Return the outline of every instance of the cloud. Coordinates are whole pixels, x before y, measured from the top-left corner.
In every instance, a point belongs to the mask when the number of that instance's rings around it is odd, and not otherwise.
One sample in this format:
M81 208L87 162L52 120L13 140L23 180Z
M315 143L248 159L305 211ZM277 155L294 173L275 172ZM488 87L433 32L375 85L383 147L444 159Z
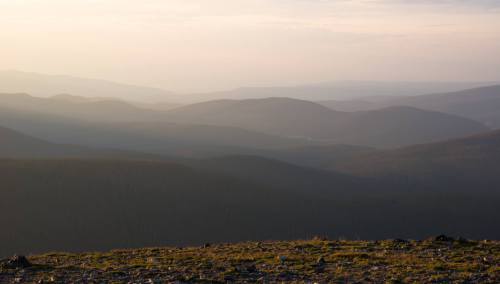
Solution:
M452 12L455 11L459 11L463 12L467 11L471 12L486 11L498 11L500 8L500 1L496 0L418 0L414 1L406 0L375 0L369 2L374 3L390 5L400 5L423 6L443 12L442 8Z

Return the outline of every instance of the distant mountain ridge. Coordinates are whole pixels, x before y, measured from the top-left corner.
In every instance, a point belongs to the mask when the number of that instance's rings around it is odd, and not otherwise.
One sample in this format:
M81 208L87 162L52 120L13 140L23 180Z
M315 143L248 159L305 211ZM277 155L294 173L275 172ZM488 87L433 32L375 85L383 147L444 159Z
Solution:
M44 157L55 157L61 154L70 152L77 153L85 151L83 147L74 147L54 144L22 134L18 132L2 127L0 127L0 157L7 158L17 158L22 157L27 158Z
M41 112L15 110L6 108L0 108L0 125L21 132L52 142L60 144L77 144L89 147L110 148L166 155L173 155L193 157L204 156L210 156L234 153L234 154L253 153L258 149L290 147L308 144L307 142L299 139L291 139L233 127L187 124L180 124L164 122L123 122L119 123L101 122L90 122Z
M500 128L500 85L492 85L469 89L454 92L430 94L410 97L400 97L382 98L378 100L368 101L361 100L343 101L323 101L319 103L332 109L346 111L373 110L393 106L408 106L451 114L473 119L479 121L492 128Z
M378 96L407 96L433 93L450 92L492 84L491 82L397 82L371 81L337 81L307 84L292 86L260 87L243 87L230 90L211 92L178 94L157 88L112 82L106 80L83 78L65 75L51 75L13 70L0 71L0 93L27 93L37 96L47 97L59 94L68 94L85 97L101 97L114 98L136 102L172 103L176 104L183 103L190 103L221 99L244 99L274 97L287 97L314 101L327 100L342 100Z
M495 85L449 93L412 97L394 101L393 103L410 105L415 107L434 110L466 117L480 121L494 128L500 128L500 85Z
M11 159L48 159L61 158L112 159L162 160L167 158L157 156L150 154L131 151L125 151L109 148L92 148L79 145L59 144L53 143L40 139L0 126L0 159L10 158Z
M171 118L181 122L190 123L204 123L216 125L236 126L243 128L256 130L279 135L317 138L321 135L331 122L341 118L341 114L319 105L308 101L285 98L268 98L264 99L234 100L225 100L211 101L189 105L175 109L169 112Z
M155 88L138 86L127 84L117 83L103 80L83 78L61 75L49 75L30 72L26 72L11 70L6 71L0 71L0 93L28 93L37 96L48 97L60 94L70 94L75 96L88 97L103 97L142 102L161 102L176 101L182 97L171 92Z
M86 128L94 137L99 137L95 131L104 127L116 128L109 133L123 132L129 136L119 142L127 143L133 135L162 139L166 137L172 140L193 140L219 142L225 141L222 145L256 148L266 147L272 144L294 145L348 144L384 148L431 142L464 136L486 131L486 127L480 123L462 117L408 107L394 107L373 111L351 113L334 111L324 106L309 101L286 98L275 98L240 100L218 100L178 107L169 111L157 111L141 108L119 100L93 100L71 96L44 98L33 97L26 94L0 94L0 108L5 108L5 120L11 123L3 125L16 129L16 122L6 116L15 115L16 110L22 116L39 116L51 117L52 122L44 125L50 129L61 123L87 124ZM41 138L39 130L31 128L34 132L29 132L27 128L18 129ZM58 142L75 144L75 140L54 140ZM66 127L65 138L68 133L76 133ZM32 121L38 125L43 121ZM53 138L60 136L57 132ZM97 146L110 146L98 144Z
M373 81L333 81L331 82L326 82L293 86L257 87L243 87L224 91L194 94L190 95L200 101L214 100L221 99L235 99L240 100L245 99L275 97L286 97L313 101L330 100L337 100L362 99L366 97L389 96L404 97L431 93L450 92L492 84L492 82L395 82Z
M9 108L15 110L43 113L65 117L78 119L83 121L114 122L141 121L153 121L162 119L162 113L140 108L121 100L105 98L88 98L69 95L59 95L47 98L36 97L23 93L0 93L0 107Z
M488 190L495 190L495 185L500 182L500 131L494 131L463 138L427 144L417 145L386 151L376 151L354 155L334 164L330 168L335 171L340 171L345 173L368 177L397 177L409 179L447 183L458 183L457 187L466 186L464 182L469 182L479 189ZM492 185L490 189L488 184Z
M177 108L169 112L170 119L184 123L203 123L215 125L221 125L244 128L267 133L290 137L300 137L332 144L349 144L379 147L392 147L437 141L445 139L458 137L486 131L486 127L478 122L457 116L407 107L394 107L373 111L352 113L333 111L321 105L307 101L285 98L269 98L265 99L233 100L221 100L195 104Z

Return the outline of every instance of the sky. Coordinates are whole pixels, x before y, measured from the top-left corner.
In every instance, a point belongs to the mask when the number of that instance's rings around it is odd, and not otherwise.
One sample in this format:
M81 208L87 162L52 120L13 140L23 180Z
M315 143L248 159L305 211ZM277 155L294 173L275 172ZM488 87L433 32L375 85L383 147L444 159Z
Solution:
M500 81L500 0L361 0L357 1L341 0L73 0L0 0L0 69L11 69L51 74L61 74L110 80L134 84L153 86L180 92L202 92L227 89L244 86L264 86L297 85L305 83L342 80L421 81Z

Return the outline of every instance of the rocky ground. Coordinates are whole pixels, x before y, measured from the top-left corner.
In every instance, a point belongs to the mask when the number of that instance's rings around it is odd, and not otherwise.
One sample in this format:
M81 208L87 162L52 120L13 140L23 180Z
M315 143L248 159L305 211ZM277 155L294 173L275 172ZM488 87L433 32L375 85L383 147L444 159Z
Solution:
M248 243L206 245L202 247L170 248L152 248L132 250L119 250L103 253L84 253L80 254L54 253L24 257L14 257L0 262L0 283L185 283L194 282L217 283L247 282L346 283L500 283L500 241L471 241L441 236L423 241L391 240L381 241L353 241L317 239L301 241L246 242Z

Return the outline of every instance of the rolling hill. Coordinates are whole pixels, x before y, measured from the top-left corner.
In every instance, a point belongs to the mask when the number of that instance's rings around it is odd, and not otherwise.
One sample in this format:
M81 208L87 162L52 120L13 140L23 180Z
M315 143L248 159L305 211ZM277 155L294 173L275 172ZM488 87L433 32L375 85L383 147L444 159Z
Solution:
M204 101L220 99L234 99L238 100L274 97L286 97L290 98L314 101L329 100L343 100L362 99L367 97L388 96L394 96L401 97L432 93L449 92L492 84L485 82L405 82L371 81L334 81L330 82L326 82L293 86L261 87L244 87L231 90L215 92L195 94L190 94L186 97L191 97L195 98L199 101Z
M489 86L449 93L411 97L400 101L398 100L391 102L393 104L403 104L421 108L444 112L474 119L483 123L493 128L500 128L500 85Z
M487 128L479 123L465 118L436 112L426 111L408 107L393 107L374 111L349 113L334 111L313 102L284 98L270 98L266 99L212 101L190 105L178 108L169 112L170 119L185 123L202 123L238 127L278 135L290 137L299 137L324 143L337 144L349 144L379 147L392 147L423 143L458 137L485 131Z
M166 157L134 151L127 151L108 148L94 148L77 145L59 144L49 142L0 126L0 158L21 159L36 159L59 158L80 158L89 159L96 158L140 160L164 160L168 158Z
M324 129L328 129L329 125L333 122L343 117L342 113L333 112L327 108L308 101L298 100L286 98L266 98L268 99L232 100L228 100L212 101L190 105L178 108L169 112L170 118L179 121L189 123L203 123L215 125L222 125L238 127L260 131L285 136L313 138L323 137Z
M0 95L0 107L27 112L33 112L42 113L80 120L95 122L117 122L140 121L155 121L162 120L163 113L137 107L131 104L121 100L105 98L88 98L69 95L59 95L48 98L42 98L20 93L5 93Z
M462 183L462 178L454 180L437 177L426 181L429 185L423 186L419 180L395 179L387 175L364 176L362 172L347 173L348 167L338 167L345 173L339 173L302 167L266 158L251 156L231 156L198 160L158 158L145 158L141 155L131 156L126 152L110 155L99 151L52 144L1 128L0 152L0 177L2 181L0 205L0 223L9 224L8 233L0 235L0 255L55 250L83 251L130 247L200 244L207 242L220 242L252 240L305 238L315 235L328 235L332 237L368 238L407 237L416 238L443 233L478 238L499 238L500 232L496 226L500 194L494 187L499 184L498 179L485 178L484 182ZM495 134L475 137L495 149L498 141L490 138L498 136ZM485 164L493 174L497 168L492 161ZM111 141L117 143L123 138L113 134Z
M392 147L431 142L468 135L484 131L486 127L474 121L457 116L407 107L393 107L372 111L351 113L334 111L328 108L312 102L285 98L277 98L242 100L228 100L212 101L179 107L169 111L157 111L140 108L120 100L90 99L66 95L49 98L38 98L23 94L0 94L0 105L11 110L42 115L57 116L62 120L88 122L98 129L103 127L112 128L131 136L135 130L142 137L153 136L160 139L179 140L194 140L211 144L248 148L258 148L267 147L281 139L281 144L286 145L287 138L302 140L302 144L349 144L376 147ZM74 140L55 141L74 144ZM126 143L128 139L120 139ZM87 127L88 131L95 130Z
M0 157L7 158L21 158L54 157L68 155L66 156L76 155L84 153L89 150L83 147L64 145L59 145L47 142L40 139L34 138L0 126Z
M143 102L166 102L170 101L174 102L183 97L167 91L155 88L145 87L111 82L103 80L82 78L62 75L49 75L30 72L26 72L11 70L0 71L0 93L28 93L37 96L44 97L48 97L60 94L70 94L75 96L88 97L100 97Z
M375 239L393 237L417 238L444 233L475 238L498 238L500 234L497 224L499 194L495 191L485 191L480 194L475 190L459 191L449 188L438 192L421 190L405 182L404 187L383 183L355 179L349 183L333 174L327 187L315 188L314 182L289 186L295 180L274 184L284 170L272 170L276 164L269 163L267 178L257 180L226 171L210 171L166 161L140 161L113 159L14 160L0 160L0 177L2 181L0 205L0 223L9 224L7 233L0 235L0 255L5 256L15 253L44 252L48 250L91 251L125 247L201 244L208 242L303 238L321 235L340 237ZM321 175L305 169L304 178ZM300 168L291 167L297 176L302 174ZM264 166L266 161L254 162ZM281 169L290 167L282 164Z
M320 169L326 169L334 167L335 163L340 163L363 154L366 154L379 151L375 148L341 144L336 144L334 145L323 145L307 146L291 147L274 150L262 150L255 154L257 155L270 158L301 166L310 167Z
M297 165L332 171L360 177L374 178L387 181L395 179L410 183L418 183L420 188L436 188L448 187L458 190L495 190L500 187L500 174L499 170L500 160L500 131L497 130L460 138L431 143L414 145L400 148L384 150L348 145L314 146L290 148L277 151L268 151L259 153L260 155L291 163Z
M281 137L238 128L206 125L191 125L162 122L108 123L91 122L43 113L22 111L3 108L0 108L0 125L48 141L59 144L73 144L101 148L108 148L142 152L165 155L187 156L188 157L225 155L230 154L255 154L258 149L271 149L311 144L306 141L298 139L289 139Z
M371 111L350 113L349 119L344 120L333 132L337 137L337 143L358 145L385 148L432 142L455 138L486 131L488 129L483 125L475 121L457 116L409 107L390 107L382 109Z
M392 150L374 152L366 154L361 154L350 158L331 167L335 170L360 176L384 178L393 177L431 182L435 187L439 184L446 184L457 189L464 187L478 190L496 190L500 184L499 166L500 162L500 131L495 131L464 138L428 144L418 145Z
M319 103L334 110L341 111L373 110L393 106L407 106L446 113L464 117L479 121L492 128L500 128L500 85L493 85L451 92L405 97L390 97L372 101L362 100L338 101L321 101Z
M381 107L375 102L370 101L366 99L352 99L350 100L331 100L317 101L317 103L324 106L336 111L350 112L365 111L380 109Z

